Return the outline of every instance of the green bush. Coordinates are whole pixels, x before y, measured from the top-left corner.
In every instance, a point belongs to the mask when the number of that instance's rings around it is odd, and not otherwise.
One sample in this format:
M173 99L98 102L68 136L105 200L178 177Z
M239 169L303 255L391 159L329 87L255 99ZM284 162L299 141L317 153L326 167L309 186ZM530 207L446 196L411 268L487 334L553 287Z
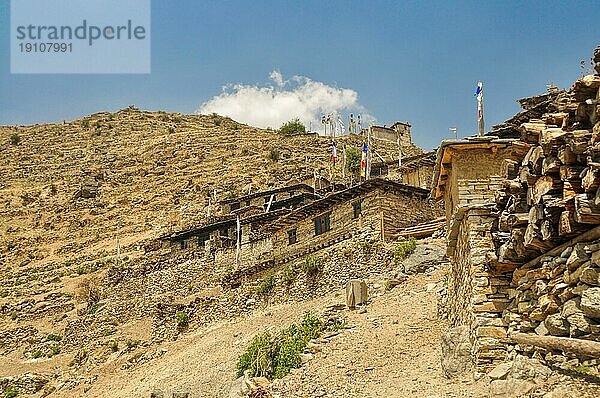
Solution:
M416 238L412 237L405 241L399 243L396 247L394 253L394 263L397 265L403 261L407 257L412 253L413 253L416 247Z
M280 153L278 149L276 148L271 148L268 155L268 159L274 162L277 162L280 158Z
M279 128L278 133L286 135L305 133L306 131L306 127L300 122L298 118L289 121L285 123Z
M54 334L50 334L47 336L47 340L50 341L54 341L58 342L62 340L62 336Z
M302 269L307 275L311 276L315 276L322 270L324 262L322 258L314 256L307 256L303 264L302 265Z
M270 378L281 378L288 374L291 369L299 367L301 363L300 355L306 346L309 340L316 338L323 332L323 324L320 319L310 313L306 313L300 326L294 324L274 335L267 333L255 336L251 344L248 348L240 357L237 364L238 377L244 374L245 370L249 370L252 376L262 376Z
M257 293L262 296L265 296L271 293L275 286L275 278L273 274L269 272L263 279L257 288Z
M8 386L4 392L4 397L7 398L13 398L17 397L18 393L17 389L13 386Z
M296 271L292 264L289 264L283 269L282 274L282 279L285 284L289 286L289 285L293 284L296 279Z
M346 151L346 171L356 177L358 177L360 173L361 167L361 160L362 154L360 150L354 147L347 147L345 153Z
M33 353L32 355L34 359L36 359L42 357L43 355L42 351L38 350L34 352Z
M187 326L188 326L189 321L188 318L188 314L184 311L178 311L176 314L177 325L179 328L183 328Z
M119 345L117 340L114 340L109 343L109 346L112 352L117 352L119 349Z
M15 146L20 144L21 140L20 134L14 133L10 136L10 139L11 145L15 145Z
M50 357L56 355L58 355L61 351L61 350L60 346L56 345L51 348L51 352L49 356Z

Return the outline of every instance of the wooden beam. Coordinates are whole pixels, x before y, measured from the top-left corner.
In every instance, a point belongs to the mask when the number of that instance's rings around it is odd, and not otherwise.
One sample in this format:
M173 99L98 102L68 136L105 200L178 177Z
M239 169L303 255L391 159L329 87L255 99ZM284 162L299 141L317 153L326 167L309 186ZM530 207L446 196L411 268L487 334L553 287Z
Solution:
M527 333L512 333L508 336L510 341L522 345L530 345L551 350L558 350L575 354L586 357L595 358L600 357L600 342L573 338L549 336L544 336Z

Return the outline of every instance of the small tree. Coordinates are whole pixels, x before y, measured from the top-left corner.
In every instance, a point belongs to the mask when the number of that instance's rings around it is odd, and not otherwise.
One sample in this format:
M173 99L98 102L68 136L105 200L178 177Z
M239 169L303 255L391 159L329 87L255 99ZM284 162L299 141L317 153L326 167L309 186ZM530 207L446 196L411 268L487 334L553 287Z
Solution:
M17 145L21 142L21 138L18 133L14 133L10 136L10 140L11 144L16 146Z
M289 121L283 124L278 131L281 134L288 135L304 133L306 132L306 127L300 122L298 118Z
M353 175L357 177L359 175L361 167L361 152L357 148L353 147L346 147L346 171Z

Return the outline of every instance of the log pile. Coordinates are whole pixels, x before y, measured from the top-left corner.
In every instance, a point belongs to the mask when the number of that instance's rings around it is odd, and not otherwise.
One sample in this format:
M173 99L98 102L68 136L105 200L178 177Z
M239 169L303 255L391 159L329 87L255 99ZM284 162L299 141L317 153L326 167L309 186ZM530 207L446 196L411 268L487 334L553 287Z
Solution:
M497 127L491 134L513 136L518 131L521 140L530 145L529 151L521 162L506 160L504 165L505 179L502 190L497 193L496 201L501 212L497 228L493 234L498 263L523 263L543 253L600 223L600 75L588 75L576 81L569 92L552 89L545 95L525 99L518 101L525 109L518 118L514 118ZM528 115L536 117L525 118L532 109L536 111Z

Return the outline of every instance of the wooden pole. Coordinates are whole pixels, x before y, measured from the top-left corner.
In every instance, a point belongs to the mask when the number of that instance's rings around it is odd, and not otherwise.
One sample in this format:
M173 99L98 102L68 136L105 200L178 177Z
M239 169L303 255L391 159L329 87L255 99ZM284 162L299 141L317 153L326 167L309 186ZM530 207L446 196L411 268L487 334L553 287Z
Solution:
M529 345L552 350L559 350L587 357L596 358L600 358L600 342L573 338L549 336L542 336L534 334L524 333L511 333L508 338L513 342L523 345Z

